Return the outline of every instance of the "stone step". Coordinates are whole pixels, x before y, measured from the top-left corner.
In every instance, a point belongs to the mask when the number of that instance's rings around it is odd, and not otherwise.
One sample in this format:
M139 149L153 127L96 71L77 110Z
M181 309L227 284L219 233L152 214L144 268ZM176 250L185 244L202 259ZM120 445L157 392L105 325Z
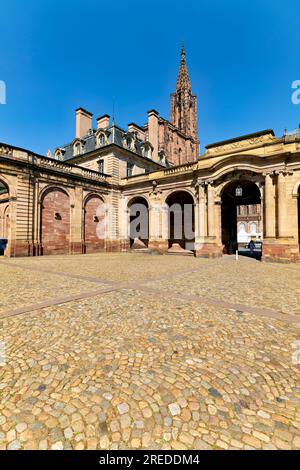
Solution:
M173 243L173 245L168 249L167 254L170 255L174 255L189 256L193 256L193 252L189 250L187 250L181 247L179 243Z
M166 255L185 256L194 256L194 253L192 251L186 250L184 250L180 252L174 252L176 251L172 252L171 250L171 252L167 251Z

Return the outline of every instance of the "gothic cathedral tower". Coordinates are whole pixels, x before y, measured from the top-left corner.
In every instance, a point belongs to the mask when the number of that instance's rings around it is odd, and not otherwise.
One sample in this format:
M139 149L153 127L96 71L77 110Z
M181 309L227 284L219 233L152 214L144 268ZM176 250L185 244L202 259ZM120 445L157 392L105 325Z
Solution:
M199 142L198 137L197 114L197 96L192 94L190 80L186 64L186 55L184 46L182 46L181 53L181 59L175 93L171 94L170 122L175 126L186 136L192 138L194 144L196 148L195 156L199 156Z

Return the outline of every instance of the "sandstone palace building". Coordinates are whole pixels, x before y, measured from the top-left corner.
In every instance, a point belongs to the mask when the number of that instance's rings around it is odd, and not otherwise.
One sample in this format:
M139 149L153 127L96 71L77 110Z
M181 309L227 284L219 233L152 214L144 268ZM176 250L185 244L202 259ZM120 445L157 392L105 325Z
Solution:
M200 153L197 125L197 97L193 94L186 64L185 50L182 48L180 66L175 92L171 94L170 119L166 121L155 109L149 110L146 124L129 123L127 129L121 129L107 114L99 117L95 128L92 114L82 108L76 109L76 128L74 140L65 145L60 145L46 157L8 144L0 143L0 238L5 256L36 256L56 254L76 254L107 251L127 251L131 249L154 250L160 252L188 252L196 256L217 257L234 252L237 246L237 225L243 214L241 207L254 208L259 214L263 260L299 261L300 131L278 137L269 129L211 144ZM192 208L191 217L193 230L190 235L175 233L175 217L169 209L175 204L180 208L184 219L186 206ZM148 216L148 231L140 237L133 237L130 223L135 216L131 208L137 203L144 208ZM98 225L104 226L104 236L99 236ZM254 221L250 210L248 220Z

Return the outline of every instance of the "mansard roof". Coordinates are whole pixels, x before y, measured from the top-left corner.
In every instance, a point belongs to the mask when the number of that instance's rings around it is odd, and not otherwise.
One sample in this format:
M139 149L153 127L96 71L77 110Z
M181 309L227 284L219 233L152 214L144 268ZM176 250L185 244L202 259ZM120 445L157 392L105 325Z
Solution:
M115 124L111 124L108 128L100 129L91 129L90 133L80 139L82 141L84 149L81 155L85 154L105 146L113 144L117 145L126 149L127 148L124 143L124 139L127 136L133 137L132 133L125 130ZM69 160L75 158L73 149L74 141L59 147L65 150L64 160ZM135 145L135 154L142 156L142 145L144 141L138 138L139 137L134 137ZM96 134L100 133L102 129L105 132L107 137L107 141L100 147L97 143Z

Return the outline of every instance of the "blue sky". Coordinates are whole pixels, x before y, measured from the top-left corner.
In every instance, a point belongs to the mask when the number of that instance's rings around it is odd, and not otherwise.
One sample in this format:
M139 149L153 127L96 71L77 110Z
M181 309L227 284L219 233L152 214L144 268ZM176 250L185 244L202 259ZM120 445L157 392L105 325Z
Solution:
M147 0L110 1L96 0L59 0L28 1L12 0L2 3L0 30L0 79L5 81L7 89L7 103L0 106L0 141L27 148L42 154L73 139L75 132L75 108L81 106L93 113L95 118L105 113L112 114L114 99L116 122L122 127L133 121L143 125L146 121L148 109L156 108L163 117L169 117L169 95L175 88L182 40L186 46L188 67L194 92L198 95L199 133L202 151L206 144L271 127L281 136L284 128L292 129L300 124L300 107L291 103L291 83L300 78L299 59L300 30L298 1L294 0L204 0Z

